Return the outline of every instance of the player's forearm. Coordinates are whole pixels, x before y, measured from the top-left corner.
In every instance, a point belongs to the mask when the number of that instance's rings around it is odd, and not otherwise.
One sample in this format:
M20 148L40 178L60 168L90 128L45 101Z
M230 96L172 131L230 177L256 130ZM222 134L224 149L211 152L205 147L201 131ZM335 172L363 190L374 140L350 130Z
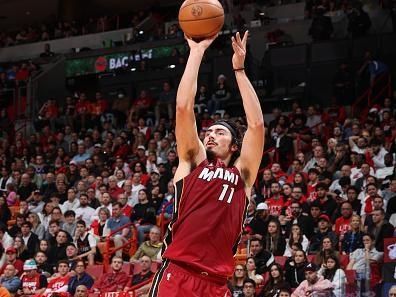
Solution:
M264 125L263 113L262 112L259 100L255 91L244 71L235 71L236 78L238 86L240 91L247 120L248 128L260 127Z
M177 93L176 104L177 108L181 108L186 109L188 108L192 110L194 106L195 97L197 89L197 81L199 70L200 65L203 57L204 52L200 50L191 50L184 73L180 82L179 87Z

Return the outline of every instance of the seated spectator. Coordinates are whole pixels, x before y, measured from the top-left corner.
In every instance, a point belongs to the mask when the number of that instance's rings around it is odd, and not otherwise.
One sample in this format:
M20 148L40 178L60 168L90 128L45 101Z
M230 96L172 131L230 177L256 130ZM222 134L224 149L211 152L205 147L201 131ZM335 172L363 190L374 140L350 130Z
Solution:
M72 210L68 210L64 212L64 215L65 221L62 226L63 230L67 232L71 237L74 237L76 229L76 227L75 212Z
M85 194L81 194L79 199L80 201L80 206L75 210L76 216L76 217L79 221L80 219L84 220L87 225L89 227L94 220L93 218L95 214L95 209L89 206L88 196Z
M45 296L51 296L55 293L60 293L67 292L68 290L69 276L68 274L69 270L69 266L67 261L62 260L58 262L57 267L57 276L53 277L49 282L46 289L43 294Z
M268 251L263 248L263 244L261 240L257 239L252 239L250 242L250 250L251 254L254 258L255 263L256 267L256 271L258 274L262 274L268 271L269 267L274 261L274 256Z
M17 258L17 251L14 247L10 247L5 251L6 255L6 260L4 264L1 268L0 271L0 275L2 275L8 265L12 265L16 276L21 276L23 272L23 266L24 262L22 260L18 259Z
M74 296L75 297L87 297L89 296L89 292L87 291L89 291L87 287L83 285L79 285L76 289Z
M339 258L333 255L331 255L326 258L324 267L323 265L317 273L325 278L324 279L331 281L334 286L333 293L334 297L342 297L346 295L346 276L344 271L340 267Z
M78 250L77 257L85 261L88 261L88 265L94 265L94 260L96 252L96 246L97 244L95 239L94 236L87 231L86 225L84 220L78 220L77 223L76 232L74 238L74 242Z
M166 110L167 112L168 119L173 119L174 107L176 98L176 94L171 85L170 82L164 82L163 84L163 88L160 94L155 108L156 122L156 127L159 123L159 121L161 117L161 110Z
M309 252L312 253L318 252L320 250L320 246L322 241L324 237L328 237L332 239L333 246L338 246L338 240L336 234L331 230L330 225L330 220L328 216L323 214L324 215L320 215L319 220L318 226L319 228L317 232L316 231L311 239L311 240L309 248Z
M54 270L52 266L48 264L47 259L48 259L47 255L43 252L42 251L38 251L35 256L34 259L36 262L38 270L38 272L46 276L46 277L50 277L54 272Z
M360 216L356 215L352 215L351 220L350 227L350 231L346 232L342 241L342 247L341 245L342 253L345 254L349 254L355 251L356 249L363 248L363 237L364 233L361 229L361 221Z
M138 240L139 244L143 243L145 236L145 232L149 231L152 226L156 224L156 216L155 207L151 203L148 197L146 190L140 190L138 197L139 202L134 206L134 210L131 217L131 221L138 224L137 228L138 230Z
M85 268L86 270L86 265L84 261L82 260L78 260L75 266L74 271L75 271L75 275L71 277L70 278L68 282L68 290L67 290L69 294L73 295L76 293L76 289L80 286L83 285L87 288L89 289L93 286L94 282L93 278L88 274L86 273Z
M17 272L15 268L12 264L7 264L4 270L4 272L0 278L0 285L5 288L12 294L16 294L21 285L21 281L19 277L17 276Z
M162 243L160 239L160 230L157 226L153 226L150 230L149 235L149 240L142 243L139 247L135 254L131 257L131 263L138 261L144 256L148 256L150 259L154 261L158 259L158 255L161 251L162 245Z
M252 238L263 240L266 234L268 229L268 225L271 220L276 220L276 218L270 215L269 214L269 209L267 204L263 202L257 205L256 210L254 217L249 224L249 228L251 229L250 236Z
M33 234L37 235L38 239L41 240L44 238L45 232L45 228L43 224L41 224L39 215L36 213L32 213L29 213L27 220L27 221L31 223L32 227L31 231L32 231Z
M246 268L242 265L236 265L234 271L233 275L229 281L228 284L228 288L230 289L232 296L239 297L243 297L243 286L244 282L247 278L247 273Z
M321 267L326 265L326 260L329 256L333 256L339 259L339 253L335 248L332 243L332 241L330 237L325 237L322 239L320 251L319 250L315 257L314 262L318 267Z
M119 292L123 291L125 287L128 283L130 279L126 273L122 270L123 262L122 258L117 256L113 256L111 264L111 271L106 273L101 276L99 280L95 282L92 288L93 292L98 294L99 293L101 294L109 292Z
M21 279L21 286L18 291L18 295L30 296L39 295L44 293L48 285L47 281L47 277L42 274L38 273L36 262L33 260L26 260L24 264L24 273Z
M49 43L46 43L44 46L44 53L43 51L40 55L41 58L47 58L55 56L55 53L51 51L51 48Z
M133 275L132 278L131 284L123 289L127 292L130 291L130 287L132 287L142 283L150 279L154 276L154 274L151 270L151 268L152 260L147 256L142 256L140 260L139 259L141 266L142 271L138 273ZM150 284L148 284L138 289L138 292L135 292L139 295L148 293L149 287L150 289Z
M268 281L261 291L258 296L261 297L269 297L276 296L282 287L283 288L290 289L290 286L288 282L284 280L284 275L282 267L279 264L275 263L269 267L269 279Z
M263 283L264 279L263 279L262 275L256 273L256 266L253 257L248 257L246 264L247 274L248 278L249 278L255 281L256 284L260 284Z
M292 294L291 296L294 297L308 296L308 294L330 296L335 286L328 280L323 278L323 276L318 276L317 268L315 264L309 262L304 268L304 272L306 280L301 283Z
M227 83L227 79L225 75L221 74L217 77L217 82L213 92L212 97L209 101L208 103L208 107L209 113L213 115L216 111L225 108L225 104L230 100L231 96L231 92L229 87Z
M14 246L12 246L16 249L17 253L17 259L24 261L30 258L30 251L28 251L26 246L21 236L17 236L15 237Z
M265 245L265 249L270 252L275 256L281 256L283 255L285 251L286 243L284 236L283 237L282 232L280 224L278 220L271 220L268 225L268 231L264 239Z
M291 260L286 262L285 265L285 279L288 280L289 284L290 284L291 288L296 288L303 282L305 278L304 269L307 263L307 258L305 252L302 250L297 250Z
M375 208L372 212L372 219L373 225L368 228L368 233L373 234L375 239L375 246L377 250L377 251L382 252L384 251L384 243L383 238L393 237L393 235L395 227L391 224L385 221L385 213L383 209L381 208Z
M373 235L369 234L365 234L363 237L364 248L360 248L356 250L350 254L350 261L347 266L347 270L355 270L357 279L361 284L361 292L363 293L378 285L381 277L378 266L382 262L383 256L383 252L379 252L375 247L375 239ZM370 288L367 288L366 284L368 281L370 284ZM376 267L376 269L372 268Z
M243 297L253 297L255 296L256 288L256 283L252 280L248 278L244 280L243 285Z
M22 224L21 229L21 234L24 241L24 243L27 249L27 257L32 258L36 251L38 250L39 242L38 236L31 231L32 227L32 225L30 222L26 222Z
M59 261L68 259L67 258L66 252L66 248L68 244L69 239L69 235L65 231L61 230L56 234L56 239L54 245L49 246L48 257L48 263L54 267Z
M70 271L74 270L78 259L78 250L75 244L71 242L69 242L66 247L66 261L68 262L69 268Z
M293 224L291 228L291 230L290 235L288 239L286 239L286 248L283 256L290 257L292 253L292 247L294 243L298 243L301 244L303 250L306 252L308 248L309 242L309 241L305 235L303 234L301 229L299 225L297 224Z
M130 223L130 219L122 214L122 205L118 202L114 202L112 209L112 217L108 221L107 226L110 230L112 232ZM110 238L114 243L116 249L123 246L128 240L130 235L130 227L128 226L114 233ZM118 257L122 257L122 249L116 250L116 254Z

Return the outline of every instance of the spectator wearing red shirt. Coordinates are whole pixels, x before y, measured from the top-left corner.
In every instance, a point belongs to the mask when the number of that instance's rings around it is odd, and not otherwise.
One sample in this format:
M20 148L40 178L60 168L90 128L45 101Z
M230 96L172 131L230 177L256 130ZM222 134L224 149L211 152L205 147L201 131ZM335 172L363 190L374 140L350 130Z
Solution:
M126 159L130 152L130 147L126 142L124 138L120 136L119 136L115 138L113 150L115 152L112 154L118 158Z
M271 187L271 192L272 196L268 199L266 201L267 206L268 204L269 209L269 213L270 215L278 217L281 213L281 211L284 205L284 200L282 195L281 194L281 188L279 183L277 182L272 182Z
M348 232L351 228L350 224L353 213L352 205L347 201L346 201L341 204L341 216L335 220L335 225L333 225L333 230L340 239L341 240L346 232Z
M284 181L283 182L287 179L286 173L282 171L281 167L279 163L273 163L271 167L271 170L275 178L278 182L280 181Z
M79 99L76 104L76 113L77 127L80 128L87 128L87 116L89 115L90 111L90 104L87 100L86 95L85 93L81 93L79 97Z
M12 265L15 267L16 273L17 276L21 276L23 272L23 267L24 263L22 260L18 259L17 258L17 251L14 247L10 247L6 249L6 260L4 264L1 268L0 271L0 275L2 275L7 265Z
M117 202L121 203L124 206L121 209L123 215L129 217L132 215L133 209L128 203L127 205L128 200L127 196L123 193L118 195Z
M109 184L108 192L111 198L115 201L117 200L118 196L124 192L123 189L117 186L117 179L115 176L111 176L108 178Z
M132 106L129 112L128 119L128 124L132 123L137 118L141 116L146 114L146 112L154 106L154 99L149 95L147 91L143 89L143 90L140 91L139 97L132 102Z
M99 293L101 294L111 292L121 292L127 285L130 281L130 277L122 269L123 263L123 259L115 255L112 259L111 267L111 271L102 275L99 280L96 281L92 289L94 293Z
M310 202L312 202L316 200L317 196L316 187L319 180L319 174L320 174L319 170L315 168L311 168L308 172L308 176L307 193L307 200Z

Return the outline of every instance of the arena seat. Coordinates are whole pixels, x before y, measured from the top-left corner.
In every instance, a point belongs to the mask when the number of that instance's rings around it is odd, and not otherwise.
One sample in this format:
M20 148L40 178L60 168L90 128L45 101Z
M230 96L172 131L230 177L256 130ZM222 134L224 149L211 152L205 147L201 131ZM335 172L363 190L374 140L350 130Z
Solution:
M284 268L287 258L288 257L282 256L275 256L275 262L281 265L282 268Z
M99 264L94 264L96 265L87 265L86 272L94 278L94 280L99 280L102 275L104 271L103 265Z

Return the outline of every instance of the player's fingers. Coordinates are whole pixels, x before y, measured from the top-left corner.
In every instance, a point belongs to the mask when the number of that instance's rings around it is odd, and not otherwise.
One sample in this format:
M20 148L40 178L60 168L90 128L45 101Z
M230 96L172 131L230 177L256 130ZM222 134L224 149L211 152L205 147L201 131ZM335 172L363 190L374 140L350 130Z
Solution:
M246 48L247 40L249 33L248 29L247 31L245 31L242 41L243 47Z

